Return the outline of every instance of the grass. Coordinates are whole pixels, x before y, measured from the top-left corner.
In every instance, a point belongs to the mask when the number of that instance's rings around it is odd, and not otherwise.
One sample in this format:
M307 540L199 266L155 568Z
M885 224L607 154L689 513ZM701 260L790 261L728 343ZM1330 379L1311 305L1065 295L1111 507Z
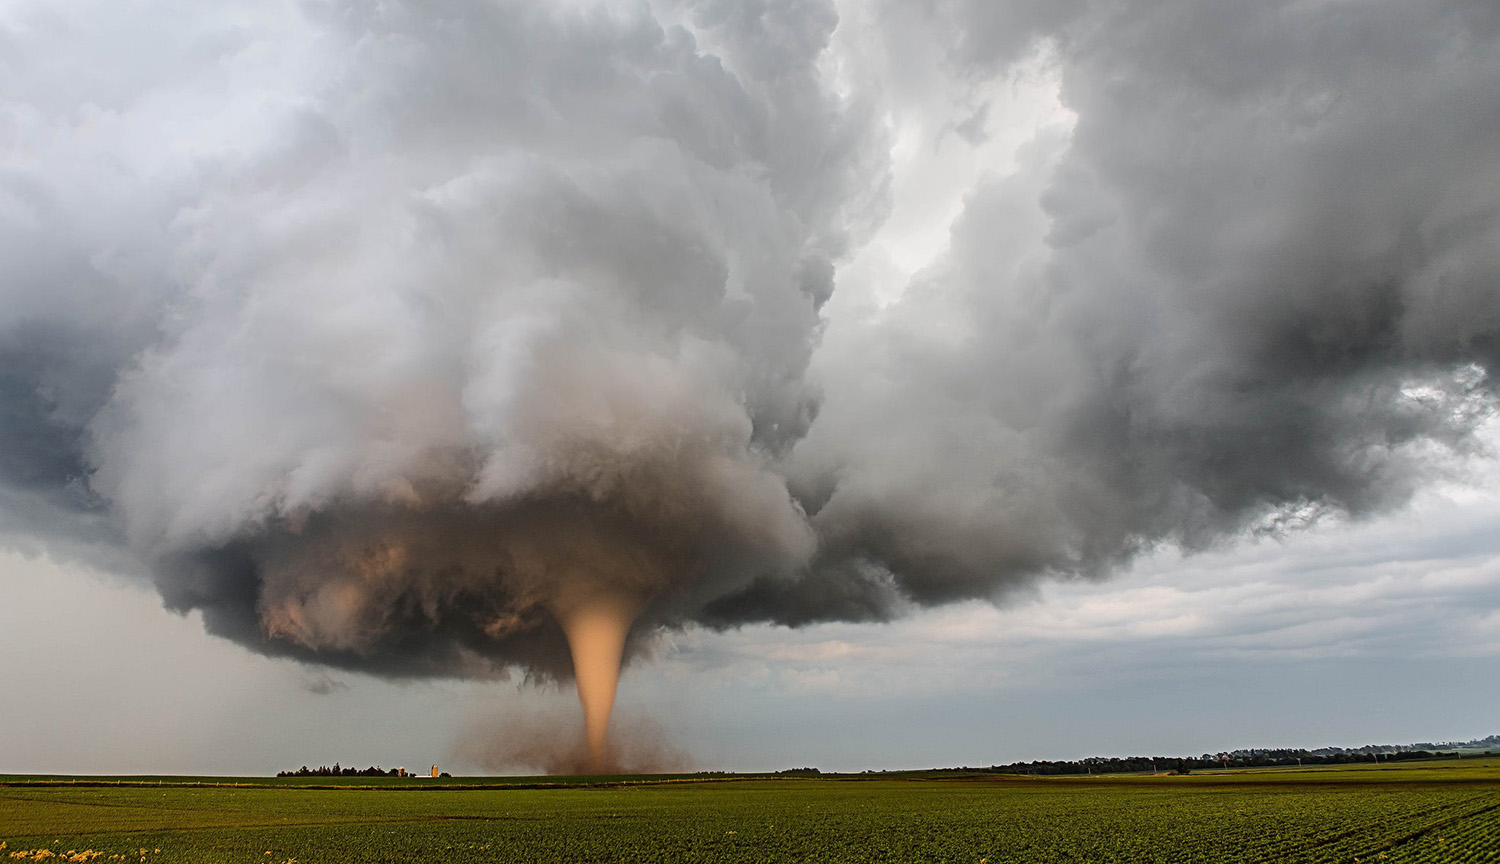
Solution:
M1500 861L1500 758L1427 763L1148 776L1032 778L990 775L888 775L804 778L614 778L603 784L559 778L463 778L396 781L392 778L322 778L323 784L252 778L56 778L0 776L0 860L197 862L554 861L936 861L971 862L1072 861Z

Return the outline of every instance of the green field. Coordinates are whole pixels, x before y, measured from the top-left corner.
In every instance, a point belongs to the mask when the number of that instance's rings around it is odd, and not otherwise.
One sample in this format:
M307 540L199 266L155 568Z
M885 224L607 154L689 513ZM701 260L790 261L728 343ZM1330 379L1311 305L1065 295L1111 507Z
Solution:
M1373 767L1289 769L1166 776L1056 777L894 775L808 778L744 778L540 786L551 779L445 781L343 778L330 782L209 778L51 778L0 776L0 860L201 862L548 861L948 861L952 862L1111 861L1500 861L1500 758Z

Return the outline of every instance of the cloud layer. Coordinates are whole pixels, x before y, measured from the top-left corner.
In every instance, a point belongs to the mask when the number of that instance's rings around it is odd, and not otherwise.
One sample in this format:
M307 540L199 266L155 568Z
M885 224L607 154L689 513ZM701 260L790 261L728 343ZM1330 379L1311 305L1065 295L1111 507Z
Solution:
M1499 317L1500 14L1464 4L1266 4L1213 12L1190 4L892 4L847 11L825 2L455 3L219 7L186 15L162 6L21 5L0 22L0 401L0 539L150 573L170 609L201 609L209 629L261 651L397 675L561 674L567 656L552 615L580 592L607 590L640 598L652 626L886 619L914 605L1001 598L1046 576L1101 576L1160 543L1198 549L1238 535L1390 510L1477 447L1472 432L1492 411ZM1069 119L1042 127L1001 166L981 159L934 260L879 300L860 264L891 211L892 185L910 131L977 152L1006 135L997 106L1020 68L1051 75Z

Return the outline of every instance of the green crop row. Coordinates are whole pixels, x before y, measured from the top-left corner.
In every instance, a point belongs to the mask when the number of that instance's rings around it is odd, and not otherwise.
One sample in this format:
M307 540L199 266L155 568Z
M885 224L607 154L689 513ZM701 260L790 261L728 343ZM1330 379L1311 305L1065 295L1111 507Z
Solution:
M599 787L432 789L416 793L367 788L310 788L269 784L238 786L43 786L0 783L0 860L183 862L567 861L808 862L1203 862L1500 861L1500 771L1483 764L1440 771L1419 766L1371 770L1193 775L1188 777L1034 778L1005 777L760 779Z

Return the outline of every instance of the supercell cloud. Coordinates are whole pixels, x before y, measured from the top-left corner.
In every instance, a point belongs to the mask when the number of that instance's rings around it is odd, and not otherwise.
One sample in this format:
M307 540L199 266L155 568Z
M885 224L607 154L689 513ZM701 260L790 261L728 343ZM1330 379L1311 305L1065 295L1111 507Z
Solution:
M250 4L184 11L161 4L19 3L0 16L0 541L143 573L173 610L201 609L208 629L263 652L394 675L566 674L562 622L603 604L661 626L885 619L913 605L1003 596L1040 578L1097 577L1159 543L1201 548L1240 535L1392 509L1475 447L1470 433L1493 412L1500 304L1500 11L1478 3L884 3L853 9L793 0L539 4L451 2ZM977 143L995 134L1006 77L1024 65L1054 78L1068 119L1040 128L1011 163L980 171L941 250L893 296L861 304L858 259L891 213L901 117L958 99L975 109L951 133Z

